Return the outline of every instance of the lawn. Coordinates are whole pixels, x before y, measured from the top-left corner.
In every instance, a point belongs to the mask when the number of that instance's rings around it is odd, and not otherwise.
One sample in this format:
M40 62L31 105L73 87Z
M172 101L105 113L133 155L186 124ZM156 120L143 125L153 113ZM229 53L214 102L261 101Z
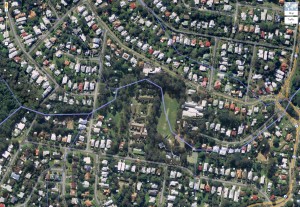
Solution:
M115 112L117 113L114 115L110 113L107 115L107 119L111 118L114 122L115 122L116 126L115 130L111 130L111 132L114 136L115 134L120 132L120 128L121 120L123 117L123 110L119 112Z
M164 100L165 102L167 115L170 121L172 129L175 130L175 127L177 115L177 111L179 107L179 104L176 99L172 99L167 93L164 96ZM165 114L163 110L163 106L161 103L161 110L162 112L158 122L157 131L164 137L170 135L172 135L169 128L168 124L166 120Z
M192 164L196 164L198 159L198 153L196 152L192 152L192 154L187 156L187 159L188 163Z

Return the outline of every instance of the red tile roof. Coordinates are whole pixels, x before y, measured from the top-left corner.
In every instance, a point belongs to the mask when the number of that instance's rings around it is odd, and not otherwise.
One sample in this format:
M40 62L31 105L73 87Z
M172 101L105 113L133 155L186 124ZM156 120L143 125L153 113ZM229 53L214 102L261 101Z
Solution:
M133 1L130 5L131 10L132 9L135 9L136 7L136 5Z
M205 45L206 47L210 47L211 45L212 44L208 41L206 41Z

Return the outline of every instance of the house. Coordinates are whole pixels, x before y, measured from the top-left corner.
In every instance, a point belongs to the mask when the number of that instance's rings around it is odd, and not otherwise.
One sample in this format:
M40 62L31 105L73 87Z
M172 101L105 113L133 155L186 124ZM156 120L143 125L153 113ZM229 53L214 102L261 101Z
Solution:
M265 176L263 175L260 179L260 184L263 185L264 185L265 181Z
M223 193L223 197L226 198L228 197L229 189L226 187L225 186ZM221 196L221 193L220 194Z
M237 171L237 178L240 179L242 178L242 170L240 169L238 170Z
M19 175L14 172L11 173L11 178L12 178L17 181L19 181L20 177L20 175Z
M203 170L205 173L208 169L208 163L204 163Z

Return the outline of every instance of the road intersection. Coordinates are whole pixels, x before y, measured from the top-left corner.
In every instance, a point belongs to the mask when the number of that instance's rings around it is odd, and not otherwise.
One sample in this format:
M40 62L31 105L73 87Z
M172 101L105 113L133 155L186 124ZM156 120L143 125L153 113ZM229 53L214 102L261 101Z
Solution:
M8 16L8 20L16 42L25 56L39 71L41 73L46 75L48 79L52 81L55 85L55 90L57 90L60 86L49 73L37 64L30 54L38 48L43 42L64 20L76 7L75 6L58 20L46 34L35 44L27 52L18 35L15 29L15 22L9 13ZM293 124L300 126L300 121L292 118L287 114L285 109L281 106L280 101L289 98L289 90L290 80L296 69L296 59L294 59L293 69L288 78L283 88L285 96L278 99L278 97L265 97L261 99L242 100L233 98L233 97L217 92L213 91L211 93L217 96L223 97L229 100L233 100L237 102L247 104L249 105L258 103L262 101L273 101L276 103L276 107L280 109L290 119ZM105 31L102 50L100 54L99 61L100 68L99 71L99 77L101 77L103 62L103 57L105 49L106 41L107 36L115 41L123 48L131 53L135 56L149 62L153 62L154 65L162 67L165 72L173 76L178 76L177 74L166 67L144 56L130 48L124 45L122 41L117 37L103 21L97 16L100 26L105 29ZM206 180L211 180L239 186L249 186L246 184L217 179L211 179L205 176L196 175L187 168L180 166L175 166L170 164L155 162L127 157L121 157L116 155L111 157L138 162L150 163L160 165L166 167L170 166L179 168L186 171L192 176ZM275 202L276 206L282 206L286 201L291 199L293 190L294 182L295 159L292 159L289 170L290 181L289 186L288 199L280 199ZM149 10L162 24L172 31L185 34L190 34L202 36L206 36L202 34L178 30L163 22L159 16L152 11ZM94 93L94 101L93 112L83 115L93 115L95 111L108 105L110 102L104 106L97 107L97 100L98 90L100 90L100 78L96 85L96 89ZM83 153L95 153L90 148L91 128L93 124L91 120L88 132L87 148L84 150L77 150ZM15 113L16 113L21 109L25 109L32 112L46 116L52 115L55 116L59 114L46 114L24 106L20 106L15 112L8 117L9 118ZM99 163L99 159L108 157L109 155L96 154L96 160L94 165L96 174L98 173ZM296 156L299 142L300 127L297 127L297 134L294 146L294 151L293 155ZM77 5L83 3L92 11L96 13L95 7L89 2L84 0L77 3ZM226 38L214 37L218 39L233 41L249 44L253 44L252 42L236 40ZM13 157L8 165L8 169L14 164L19 154L19 150ZM264 191L257 189L265 198L268 202L262 204L264 205L275 204L269 202L269 198ZM205 91L196 84L185 80L186 84L191 86L199 90ZM95 197L97 204L101 203L97 196L97 186L98 176L96 176L95 192ZM66 181L65 173L63 173L63 187L62 191L64 196L65 190L65 179ZM69 148L65 147L58 147L64 151L66 157L69 152ZM264 46L272 48L272 45L260 43L253 46ZM41 143L36 143L23 140L20 146L27 143L31 143L41 145ZM1 185L9 174L9 170L5 174L1 181ZM294 54L298 54L300 48L296 47ZM143 1L139 0L140 4L147 7ZM19 206L26 206L26 204L29 200L25 200L27 202ZM62 169L50 169L53 170L63 171L63 167ZM291 50L291 48L284 47L284 49ZM212 79L211 79L209 88L211 88ZM213 71L211 71L211 77L213 77ZM128 86L124 86L116 90L121 89ZM169 125L171 132L172 130L170 123ZM253 185L249 187L256 189ZM150 84L149 80L140 80L143 81L148 81ZM216 54L216 48L213 53ZM161 203L163 198L162 196L160 201ZM163 186L165 186L165 178L164 182ZM29 133L31 128L29 128L28 133ZM296 112L300 115L299 111ZM162 191L164 193L164 187Z

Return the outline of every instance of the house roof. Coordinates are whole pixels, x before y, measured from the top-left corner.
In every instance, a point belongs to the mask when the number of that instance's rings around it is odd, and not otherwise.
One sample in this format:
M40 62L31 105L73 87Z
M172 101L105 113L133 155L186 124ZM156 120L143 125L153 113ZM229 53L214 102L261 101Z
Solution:
M212 44L208 41L206 41L205 44L206 47L210 47L211 45Z
M97 30L98 28L97 24L93 24L92 27L93 30Z
M136 7L136 6L135 2L131 2L133 3L130 3L130 7L131 9L135 9Z
M89 200L87 200L83 203L87 206L92 206L92 202Z
M271 202L273 200L275 200L275 195L271 195L270 198Z
M38 147L35 151L35 156L38 156L39 155L39 151Z
M205 190L206 192L210 192L210 186L208 184L205 186Z
M232 110L236 109L235 108L235 104L233 103L231 103L230 108Z
M251 200L255 200L254 201L258 200L258 196L256 195L252 195L251 198Z
M281 69L283 72L287 70L288 66L287 63L283 62L281 65Z
M85 175L85 180L89 180L91 175L90 172L87 172Z
M29 18L32 19L32 18L36 17L36 15L35 11L31 10L29 13Z
M240 169L238 170L237 171L237 176L239 179L242 178L242 170Z
M171 15L171 12L167 11L165 11L165 16L168 17Z
M290 35L294 34L293 33L293 30L289 29L287 29L286 33Z
M71 183L71 188L74 189L76 188L76 183L74 182Z

